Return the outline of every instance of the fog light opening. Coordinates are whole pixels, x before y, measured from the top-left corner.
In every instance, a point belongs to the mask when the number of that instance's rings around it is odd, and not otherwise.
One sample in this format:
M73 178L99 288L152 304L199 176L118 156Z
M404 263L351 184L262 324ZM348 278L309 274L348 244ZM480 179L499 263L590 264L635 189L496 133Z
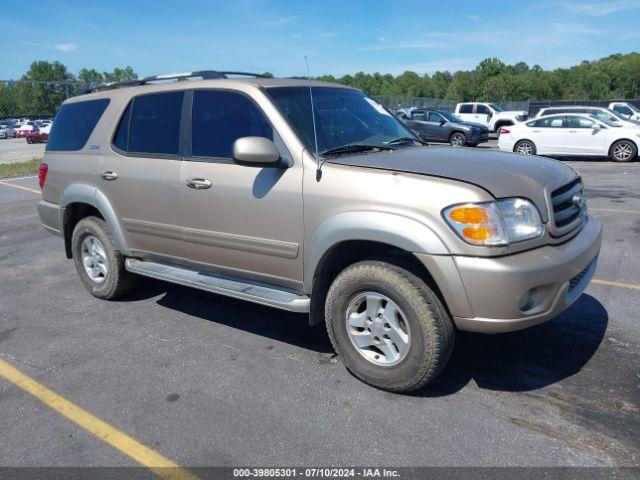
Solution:
M519 303L519 307L522 312L526 312L531 310L537 306L536 296L537 290L536 288L533 288L524 293L520 298Z

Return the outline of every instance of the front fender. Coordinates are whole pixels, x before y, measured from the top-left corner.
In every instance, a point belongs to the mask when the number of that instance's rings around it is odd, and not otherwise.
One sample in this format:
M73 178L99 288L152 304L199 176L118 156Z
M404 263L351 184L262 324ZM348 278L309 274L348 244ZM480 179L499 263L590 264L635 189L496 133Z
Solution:
M392 213L365 211L355 211L338 214L325 220L319 227L314 235L307 252L304 268L304 289L307 294L311 292L314 276L317 268L324 255L333 247L341 242L357 240L381 242L414 253L425 253L437 255L446 255L450 253L443 242L428 226L413 219Z
M115 241L119 251L125 255L130 255L130 251L127 244L123 229L111 204L105 195L94 186L83 184L73 184L66 188L61 197L60 202L61 209L60 210L60 224L64 229L65 221L65 212L68 206L74 203L82 203L90 205L98 210L106 222L108 228Z

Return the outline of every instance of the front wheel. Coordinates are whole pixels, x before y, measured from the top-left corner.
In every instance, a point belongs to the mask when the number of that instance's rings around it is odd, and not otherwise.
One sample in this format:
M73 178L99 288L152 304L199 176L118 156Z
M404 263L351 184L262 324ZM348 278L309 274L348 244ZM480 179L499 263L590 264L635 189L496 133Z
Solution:
M636 145L632 142L628 140L622 140L613 144L609 152L609 156L612 161L619 162L627 162L631 161L636 158L638 153Z
M424 281L403 268L382 261L363 261L348 267L336 277L329 289L325 305L325 317L328 334L335 349L349 371L364 382L381 389L397 392L405 392L419 389L434 379L444 367L450 357L454 343L455 329L450 317L434 292Z
M467 140L466 136L462 133L458 132L454 132L450 137L449 141L451 145L457 147L461 147L465 145L467 141Z
M514 148L514 152L517 153L527 155L536 155L536 146L532 141L528 140L520 140L515 144Z

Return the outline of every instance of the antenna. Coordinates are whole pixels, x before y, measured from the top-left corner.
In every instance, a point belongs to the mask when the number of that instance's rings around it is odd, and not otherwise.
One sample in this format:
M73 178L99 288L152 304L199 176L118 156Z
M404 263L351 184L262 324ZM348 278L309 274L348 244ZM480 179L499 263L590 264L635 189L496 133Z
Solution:
M312 118L315 148L315 157L319 162L318 146L317 131L314 106L312 88L311 79L308 61L307 56L304 56L307 70L307 76L309 83L309 92L311 107ZM318 169L319 171L322 165L318 162Z

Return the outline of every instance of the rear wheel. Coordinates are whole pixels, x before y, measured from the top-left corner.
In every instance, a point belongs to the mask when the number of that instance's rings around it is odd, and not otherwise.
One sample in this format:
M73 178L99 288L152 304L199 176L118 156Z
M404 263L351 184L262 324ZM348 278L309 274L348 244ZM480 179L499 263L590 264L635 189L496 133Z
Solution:
M348 370L358 378L375 387L396 392L404 392L419 389L434 379L445 366L453 349L455 328L450 317L436 295L426 283L405 269L381 261L363 261L348 267L338 275L329 288L325 305L325 316L328 333L335 350L339 354Z
M636 145L632 142L628 140L622 140L613 144L611 148L609 153L609 157L612 161L619 162L626 162L633 161L636 157L638 153Z
M466 144L467 140L466 136L463 133L459 132L454 132L450 137L449 141L452 146L459 147L463 146Z
M515 144L514 148L514 152L517 153L527 155L536 155L536 146L532 141L528 140L520 140Z
M107 228L106 223L100 218L91 216L80 220L75 227L71 238L74 263L82 282L90 293L98 298L105 299L113 299L128 293L135 284L136 277L124 269L124 258L117 248L115 242Z

